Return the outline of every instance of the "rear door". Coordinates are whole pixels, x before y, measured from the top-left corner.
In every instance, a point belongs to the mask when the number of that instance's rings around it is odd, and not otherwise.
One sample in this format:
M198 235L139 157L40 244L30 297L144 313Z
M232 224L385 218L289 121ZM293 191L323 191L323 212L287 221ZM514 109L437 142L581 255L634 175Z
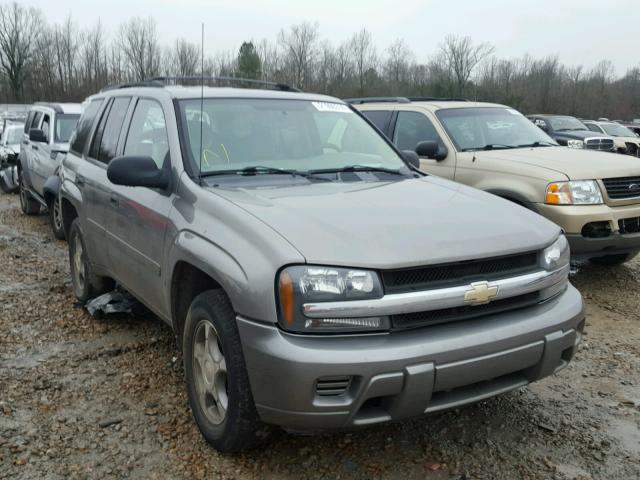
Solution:
M116 277L126 288L134 293L148 305L157 307L163 305L161 274L165 232L171 207L171 192L143 187L126 187L111 184L110 188L112 192L108 203L109 213L107 231L110 260L116 271ZM154 99L140 98L135 103L135 107L124 133L124 144L121 150L123 155L142 156L150 156L159 168L171 169L171 162L166 117L173 113L169 108L165 111L160 103Z

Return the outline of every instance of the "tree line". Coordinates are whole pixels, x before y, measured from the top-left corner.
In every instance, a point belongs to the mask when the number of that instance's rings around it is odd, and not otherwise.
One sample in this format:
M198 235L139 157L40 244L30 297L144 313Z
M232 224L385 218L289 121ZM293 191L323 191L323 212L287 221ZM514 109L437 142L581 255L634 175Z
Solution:
M592 118L604 117L626 119L640 117L640 64L617 77L612 62L604 59L591 69L565 65L554 54L544 58L534 58L528 55L517 59L498 59L491 44L474 42L470 37L448 35L436 46L427 61L420 61L403 39L398 39L382 50L376 47L371 31L362 29L343 42L336 44L322 37L318 23L303 22L281 30L275 39L249 40L243 43L237 52L211 49L205 44L205 61L201 60L200 46L181 38L169 45L161 43L157 25L152 17L134 17L123 23L114 31L108 32L100 22L88 28L81 28L70 16L61 24L49 24L42 11L16 3L0 4L0 99L3 103L40 101L80 101L107 85L139 81L158 76L211 76L233 76L281 82L309 91L341 97L366 96L420 96L457 97L508 104L524 112L563 113Z

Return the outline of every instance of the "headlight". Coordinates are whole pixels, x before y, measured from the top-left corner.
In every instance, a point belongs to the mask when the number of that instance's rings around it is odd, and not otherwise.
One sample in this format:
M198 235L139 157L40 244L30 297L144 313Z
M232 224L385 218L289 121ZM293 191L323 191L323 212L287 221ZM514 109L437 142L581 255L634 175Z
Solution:
M295 332L304 333L374 331L389 329L389 319L385 317L347 318L309 318L304 315L303 304L310 302L329 302L373 299L383 297L383 291L379 276L374 272L365 270L315 266L293 266L283 269L278 279L279 322L283 329Z
M555 205L582 205L603 204L602 194L596 180L577 180L579 181L557 182L551 183L547 186L545 203Z
M564 235L560 235L560 237L551 245L543 250L541 257L542 267L549 271L557 270L558 269L569 264L570 258L570 250L568 242Z
M571 139L567 141L567 146L570 148L577 148L581 149L584 148L584 142L581 140L577 140Z

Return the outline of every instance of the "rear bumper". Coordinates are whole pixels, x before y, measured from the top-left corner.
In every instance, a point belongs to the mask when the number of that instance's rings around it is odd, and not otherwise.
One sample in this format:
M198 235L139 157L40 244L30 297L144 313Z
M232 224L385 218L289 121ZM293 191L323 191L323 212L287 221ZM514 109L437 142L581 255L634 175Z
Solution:
M554 299L538 306L483 318L388 334L343 336L307 336L287 334L276 327L237 318L253 394L257 409L263 421L296 429L317 429L338 428L391 421L457 407L514 389L551 374L565 366L571 359L579 341L584 315L582 298L575 288L571 287ZM350 381L343 393L331 396L319 395L316 389L317 380L324 378L348 377Z

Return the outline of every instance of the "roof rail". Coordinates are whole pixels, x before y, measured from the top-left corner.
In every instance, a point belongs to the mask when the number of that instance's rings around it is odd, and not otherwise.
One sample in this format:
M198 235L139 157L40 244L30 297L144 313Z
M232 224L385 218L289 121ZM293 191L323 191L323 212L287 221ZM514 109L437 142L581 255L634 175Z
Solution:
M215 83L216 84L240 84L246 86L254 86L271 88L276 90L292 92L301 92L301 90L286 84L262 80L237 77L219 76L209 76L205 77L197 76L167 76L163 77L155 77L146 81L157 82L163 85L162 86L191 84L195 86L200 85L202 81L207 84Z
M344 101L351 104L356 104L377 103L381 102L390 103L410 103L409 99L405 97L363 97L361 98L345 98Z
M131 82L111 85L107 85L99 91L102 92L119 89L139 87L155 87L160 88L164 87L164 84L160 82L156 82L152 80L147 80L139 82Z
M453 101L468 102L469 100L464 98L452 97L440 97L420 96L416 96L414 97L409 97L407 98L411 101Z

